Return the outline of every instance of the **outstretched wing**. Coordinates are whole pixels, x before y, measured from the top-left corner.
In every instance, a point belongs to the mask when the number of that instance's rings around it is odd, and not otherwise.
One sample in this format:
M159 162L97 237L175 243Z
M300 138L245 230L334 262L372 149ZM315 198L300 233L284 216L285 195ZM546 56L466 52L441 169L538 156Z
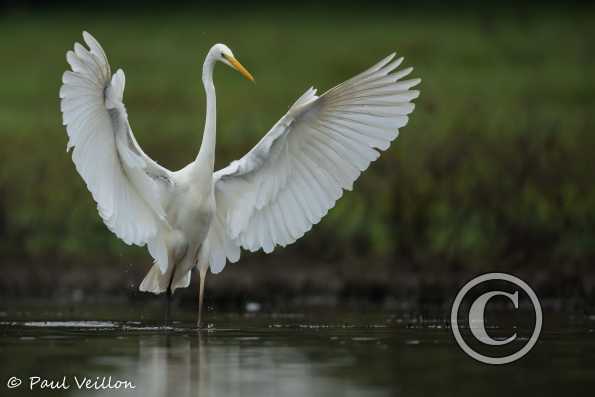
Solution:
M201 259L210 261L211 271L216 273L222 270L227 260L234 262L240 258L240 247L253 251L261 249L268 253L278 245L285 246L296 241L324 216L341 196L344 189L351 190L354 182L370 163L379 157L379 152L387 149L398 134L398 129L406 125L415 105L411 102L420 92L410 89L419 83L420 79L400 80L411 73L412 68L395 71L403 59L394 60L394 53L368 70L335 87L318 97L311 87L248 154L213 175L217 211L209 234L201 252Z
M167 224L161 200L171 183L170 171L160 166L144 153L137 142L129 125L126 111L122 101L126 75L120 69L112 76L106 55L99 43L87 32L82 33L88 49L76 42L73 51L67 51L67 60L72 70L64 72L60 89L61 109L69 140L67 150L73 148L72 158L77 170L82 177L97 204L99 213L107 227L127 244L143 245L148 243L152 255L163 262L164 247L156 239L160 228ZM161 266L167 266L167 257Z

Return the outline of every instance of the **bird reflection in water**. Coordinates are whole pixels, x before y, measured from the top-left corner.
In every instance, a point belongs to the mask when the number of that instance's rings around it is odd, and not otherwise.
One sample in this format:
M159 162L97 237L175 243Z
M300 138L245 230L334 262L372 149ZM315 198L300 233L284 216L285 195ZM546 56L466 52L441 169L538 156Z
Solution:
M117 374L118 378L131 380L136 386L135 390L122 391L106 390L97 395L174 396L216 396L283 395L287 396L328 395L348 395L355 392L359 395L370 396L383 395L379 391L355 385L346 378L332 376L332 368L341 363L333 362L315 361L304 352L294 347L277 345L258 336L240 336L228 338L212 337L203 333L191 335L143 336L139 338L139 349L138 356L119 357L117 362L113 362L121 372Z

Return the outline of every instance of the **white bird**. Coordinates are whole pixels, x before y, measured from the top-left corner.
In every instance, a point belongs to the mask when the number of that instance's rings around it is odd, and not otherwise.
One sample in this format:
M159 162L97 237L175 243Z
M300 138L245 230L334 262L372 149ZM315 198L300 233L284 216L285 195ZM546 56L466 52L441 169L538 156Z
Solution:
M78 43L65 55L72 70L64 72L60 89L61 109L69 140L66 151L73 148L72 159L97 204L99 214L108 228L127 244L146 245L155 262L138 289L157 294L189 286L192 268L197 268L200 282L198 322L200 328L204 285L208 267L215 274L222 271L226 263L239 261L241 250L272 252L277 245L286 246L300 238L332 208L345 190L351 190L355 179L387 148L406 124L419 92L412 89L421 79L401 80L412 72L412 68L397 70L403 59L392 54L365 71L318 96L314 88L310 88L290 107L288 111L247 154L219 171L214 172L216 133L216 97L212 71L218 62L230 66L252 81L252 76L237 60L227 46L218 43L209 50L203 65L202 80L206 96L206 117L201 147L195 160L180 170L173 172L161 166L144 153L133 135L123 100L125 76L121 68L112 75L106 54L99 43L87 32L82 33L88 49Z

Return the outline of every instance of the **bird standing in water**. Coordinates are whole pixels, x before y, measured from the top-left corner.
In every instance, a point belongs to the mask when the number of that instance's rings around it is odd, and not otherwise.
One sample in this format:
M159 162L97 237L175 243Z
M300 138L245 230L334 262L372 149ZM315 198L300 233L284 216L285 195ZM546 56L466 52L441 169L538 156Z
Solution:
M356 179L391 143L406 124L419 92L412 89L421 79L401 80L412 72L412 68L397 70L403 59L392 54L367 70L318 96L314 88L308 89L248 154L214 173L216 137L216 97L212 71L217 63L223 63L253 82L253 77L239 62L227 46L218 43L209 50L203 65L202 80L206 96L206 117L201 147L195 160L180 170L172 172L157 163L144 153L132 133L123 99L125 80L124 72L120 69L113 74L103 48L88 32L82 32L87 48L78 43L66 54L71 70L64 72L60 89L61 109L69 140L67 150L73 149L72 159L97 204L98 212L108 228L127 244L146 245L155 262L140 285L139 290L160 294L189 286L192 268L197 268L199 279L198 328L200 328L205 279L208 268L215 274L222 271L226 263L239 261L241 250L272 252L277 245L285 246L298 240L333 207L345 189L351 190Z

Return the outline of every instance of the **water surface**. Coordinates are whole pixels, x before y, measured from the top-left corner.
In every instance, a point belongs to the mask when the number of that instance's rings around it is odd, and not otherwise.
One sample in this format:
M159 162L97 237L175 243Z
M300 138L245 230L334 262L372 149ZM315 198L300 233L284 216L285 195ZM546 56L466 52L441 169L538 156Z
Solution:
M505 366L490 366L473 361L459 349L444 318L423 316L415 313L380 313L328 310L311 314L289 313L266 314L256 313L209 314L210 329L198 332L191 320L175 321L166 326L162 322L105 320L105 312L79 314L55 313L50 308L42 312L3 313L0 323L0 395L79 396L125 395L152 396L449 396L591 395L595 385L595 319L587 316L557 316L549 322L547 315L541 339L529 354L518 362ZM66 379L57 390L41 389L40 382L30 388L30 378L35 376L58 383ZM23 381L20 387L8 390L7 382L14 375ZM91 389L78 387L76 381L91 380ZM116 389L94 390L93 381L100 387L120 386ZM136 389L124 388L124 381Z

